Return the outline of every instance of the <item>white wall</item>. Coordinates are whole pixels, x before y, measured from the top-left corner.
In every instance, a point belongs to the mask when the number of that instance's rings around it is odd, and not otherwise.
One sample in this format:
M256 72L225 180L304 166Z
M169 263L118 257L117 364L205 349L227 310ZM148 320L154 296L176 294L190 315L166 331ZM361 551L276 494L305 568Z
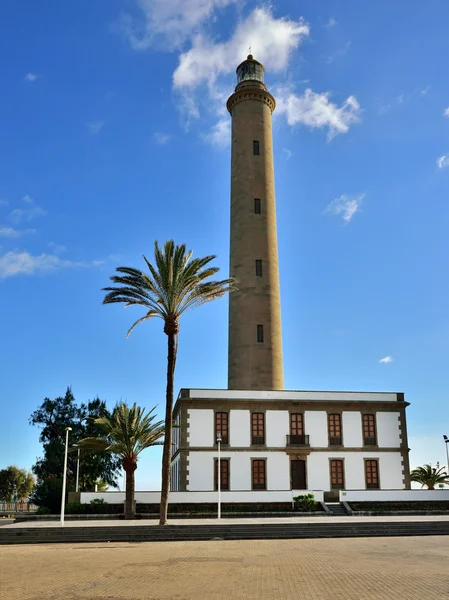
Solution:
M354 452L336 451L334 452L312 452L307 458L307 485L309 489L315 489L330 490L330 482L329 459L334 458L339 459L343 459L344 465L345 489L363 489L366 487L365 482L365 473L364 458L374 458L379 460L379 469L380 485L382 489L403 489L401 453L397 452L384 452L380 453L372 452Z
M400 412L377 412L377 436L378 446L391 448L400 447L400 434L399 423Z
M288 502L292 501L292 497L297 495L299 491L284 490L286 491L237 491L239 492L226 491L222 493L222 502L234 503L245 502ZM208 502L212 503L217 502L218 494L215 492L171 492L169 496L169 503L203 503ZM124 503L125 497L125 492L81 492L81 503L88 503L94 499L104 499L107 503L120 504ZM152 492L139 491L135 493L136 503L158 504L160 501L160 492ZM323 501L323 493L320 491L313 491L316 501Z
M323 411L305 411L304 416L304 430L306 435L309 435L310 447L328 447L328 441L327 413Z
M267 490L290 490L289 456L284 452L243 452L221 451L221 459L228 458L230 462L230 486L232 491L243 490L250 491L252 487L251 458L261 458L266 459ZM190 452L189 459L189 480L188 491L212 491L214 487L214 459L219 457L217 452L198 452Z
M190 446L203 447L210 447L214 445L214 411L210 409L188 409L188 423L187 438Z
M342 427L343 443L345 447L363 447L362 426L361 413L357 411L342 411Z
M332 391L257 391L245 390L189 389L189 399L215 399L238 400L271 401L276 400L311 401L361 402L397 402L397 397L396 393L388 392L356 392L348 391L344 392Z
M230 445L233 447L249 447L251 442L250 437L251 432L250 427L250 410L230 410L230 421L229 425L230 429Z
M449 489L437 490L414 490L395 489L391 490L362 490L340 491L340 500L349 502L352 501L356 502L369 501L401 501L405 502L410 501L449 501Z
M266 445L269 447L286 447L286 435L290 434L289 412L285 410L284 411L278 410L266 410Z

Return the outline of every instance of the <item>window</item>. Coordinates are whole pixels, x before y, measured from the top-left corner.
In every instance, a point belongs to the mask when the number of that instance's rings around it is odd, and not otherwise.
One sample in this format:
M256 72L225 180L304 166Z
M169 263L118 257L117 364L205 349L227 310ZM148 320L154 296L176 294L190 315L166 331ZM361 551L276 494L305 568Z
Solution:
M222 444L229 444L229 416L227 412L215 412L215 441L220 434Z
M338 460L330 460L331 482L331 489L344 489L343 460L338 459Z
M253 155L259 155L259 141L255 140L253 142Z
M261 202L260 198L255 198L254 201L254 213L257 214L261 214Z
M265 413L252 413L251 417L252 419L251 425L252 429L252 445L261 445L265 444L265 432L264 421Z
M362 416L363 424L363 430L364 446L370 446L377 445L376 434L375 419L375 415L371 414L365 414Z
M329 445L342 445L341 424L341 414L329 414L328 419Z
M367 489L379 489L378 460L365 460L365 471L366 485Z
M257 325L257 341L258 343L262 343L264 342L264 338L263 325Z
M266 490L266 477L265 460L252 460L252 490Z
M255 264L256 276L262 277L262 260L257 259L255 260Z
M229 459L220 459L220 490L229 490L230 486L229 484L230 480ZM215 490L218 490L218 459L215 459L214 464L215 462L214 468L215 470L214 477L215 485L214 483Z

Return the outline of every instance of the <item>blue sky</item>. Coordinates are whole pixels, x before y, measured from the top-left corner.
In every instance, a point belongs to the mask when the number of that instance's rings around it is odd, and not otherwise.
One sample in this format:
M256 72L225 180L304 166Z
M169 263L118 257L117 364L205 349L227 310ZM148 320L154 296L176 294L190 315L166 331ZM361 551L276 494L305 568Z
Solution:
M12 463L29 468L40 453L37 430L28 425L28 417L45 396L63 395L68 384L80 402L98 395L112 405L120 399L147 405L164 404L166 340L159 320L137 328L127 341L125 331L140 314L117 306L102 306L102 290L118 265L143 267L142 252L151 257L154 239L184 242L198 255L215 254L224 277L228 271L230 148L226 99L233 91L235 66L246 57L248 46L266 66L266 82L279 103L273 117L286 389L404 391L409 402L408 419L412 465L445 460L442 433L449 434L449 318L448 314L449 138L449 83L447 79L449 6L445 0L435 0L430 8L415 0L356 2L278 0L274 5L237 0L111 0L37 3L31 0L3 0L0 10L1 149L0 160L0 468ZM182 321L176 387L224 388L227 382L227 300L221 300L185 315ZM155 449L143 455L136 476L140 490L159 486L159 452Z

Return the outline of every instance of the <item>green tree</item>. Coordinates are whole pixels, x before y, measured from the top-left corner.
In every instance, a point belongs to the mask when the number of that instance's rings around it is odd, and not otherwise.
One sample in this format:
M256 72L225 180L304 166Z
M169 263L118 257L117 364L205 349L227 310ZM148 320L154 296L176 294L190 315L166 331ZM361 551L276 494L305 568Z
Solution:
M192 258L192 251L186 252L186 245L177 245L170 239L161 250L156 240L154 248L155 264L150 263L143 255L149 274L130 267L119 267L115 270L120 274L111 277L112 282L121 286L104 288L107 293L103 304L124 303L126 307L136 305L145 308L146 314L135 322L128 331L128 337L135 326L154 317L160 317L164 323L164 332L167 336L168 343L165 424L165 435L162 462L162 481L160 515L160 526L167 523L168 500L170 481L172 432L173 422L174 376L178 346L179 322L181 315L186 311L216 299L235 289L235 283L233 279L218 281L207 281L220 270L216 267L208 266L216 256L207 256L203 258Z
M25 469L21 469L16 466L10 466L0 471L0 500L8 502L19 502L28 498L34 488L35 482L34 475Z
M59 514L61 508L62 486L62 476L50 475L44 479L38 480L37 484L30 498L31 501L39 507L46 508L52 514Z
M107 411L105 402L97 398L87 403L77 404L69 386L64 396L53 399L45 398L42 404L30 417L30 423L41 428L39 440L43 445L43 456L37 460L31 469L40 482L45 482L51 475L62 479L65 445L65 427L70 426L72 430L68 441L71 447L79 440L86 437L96 437L100 432L91 419L97 417ZM120 462L118 458L109 454L103 455L82 455L80 463L80 491L90 491L95 489L95 483L100 479L106 482L109 486L117 487L117 477L120 471ZM68 457L68 469L67 474L68 488L74 489L75 483L78 454L75 447L75 451L70 451ZM43 490L49 487L45 484Z
M424 466L418 467L411 471L410 478L412 482L416 482L429 489L433 490L437 484L449 484L449 476L443 467L437 468L433 467L429 464L425 464Z
M134 404L130 409L124 402L117 405L112 414L105 414L94 420L96 426L100 431L103 437L87 438L79 441L79 446L86 451L97 452L109 452L118 455L121 459L126 475L125 518L130 519L134 518L135 471L139 454L148 447L163 444L159 441L164 435L163 421L153 423L155 407L145 415L143 409Z

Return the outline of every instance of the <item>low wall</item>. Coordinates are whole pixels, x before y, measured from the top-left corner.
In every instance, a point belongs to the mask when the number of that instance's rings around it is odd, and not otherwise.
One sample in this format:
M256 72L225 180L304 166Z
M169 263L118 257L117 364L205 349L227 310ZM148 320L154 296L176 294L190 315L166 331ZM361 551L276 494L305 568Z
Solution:
M299 490L263 491L221 491L221 503L274 503L291 502L294 496L311 493L314 494L315 499L320 502L324 501L323 491L305 490ZM169 499L169 504L212 503L218 503L218 492L195 492L191 492L170 492ZM81 492L80 503L89 503L95 499L102 499L107 502L113 504L119 504L125 502L125 492L107 491L109 492ZM161 493L157 491L148 492L146 491L135 491L135 502L138 504L159 504Z
M351 502L407 502L418 501L422 502L437 501L449 501L449 489L427 490L340 490L340 501Z

